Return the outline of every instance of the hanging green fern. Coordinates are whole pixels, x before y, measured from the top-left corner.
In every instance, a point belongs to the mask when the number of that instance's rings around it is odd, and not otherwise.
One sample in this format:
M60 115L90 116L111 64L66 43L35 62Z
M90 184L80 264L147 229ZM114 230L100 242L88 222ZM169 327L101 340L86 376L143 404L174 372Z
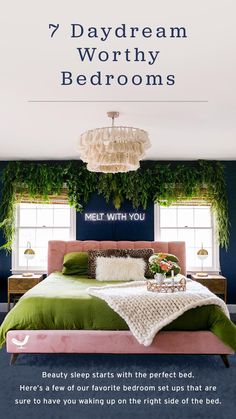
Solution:
M68 189L68 200L71 206L75 207L77 211L83 211L92 193L96 192L104 197L107 202L113 201L115 208L119 208L124 200L130 201L135 209L141 207L145 209L149 201L165 205L169 205L179 201L195 197L202 198L211 204L217 220L219 242L221 246L227 248L229 237L229 225L226 189L223 166L220 162L206 161L199 161L192 163L169 163L143 162L141 168L134 172L111 174L94 173L87 171L85 164L79 161L45 162L16 162L9 162L3 171L2 179L3 185L0 209L0 226L3 231L6 243L1 247L11 250L14 233L14 215L15 205L21 194L27 192L32 199L39 198L46 202L50 195L59 195L65 183Z

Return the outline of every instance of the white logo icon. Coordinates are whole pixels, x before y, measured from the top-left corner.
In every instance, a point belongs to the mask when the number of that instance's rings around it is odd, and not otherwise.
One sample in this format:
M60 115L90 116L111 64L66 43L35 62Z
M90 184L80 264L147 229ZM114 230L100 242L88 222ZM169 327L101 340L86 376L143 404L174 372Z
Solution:
M17 340L19 339L12 338L11 340L14 345L18 346L18 349L24 349L24 345L26 345L29 339L29 335L26 335L23 341Z

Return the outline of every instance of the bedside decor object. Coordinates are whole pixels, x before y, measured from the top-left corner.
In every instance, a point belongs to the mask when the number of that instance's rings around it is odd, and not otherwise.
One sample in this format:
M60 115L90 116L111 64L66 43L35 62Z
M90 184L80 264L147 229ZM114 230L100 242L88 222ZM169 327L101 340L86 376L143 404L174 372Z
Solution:
M171 264L172 266L170 270L166 272L166 277L171 276L171 272L173 269L174 273L174 277L175 276L180 273L181 269L179 265L179 260L177 256L169 253L163 252L158 252L160 253L155 253L153 254L157 256L161 259L163 259L168 262L172 262Z
M35 275L29 271L29 260L33 259L35 255L35 251L31 248L31 243L29 242L27 242L27 247L25 251L24 250L24 255L26 259L27 263L27 271L22 274L25 277L31 277Z
M168 282L163 281L163 282L159 284L155 282L148 280L147 283L147 290L149 291L163 293L167 293L172 292L170 293L177 292L182 292L186 291L186 280L183 276L179 281L175 282L176 281Z
M171 271L171 284L174 285L175 285L174 272L173 268Z
M207 273L203 271L203 264L204 260L208 257L208 252L207 250L203 248L203 243L201 247L201 248L197 253L197 255L201 262L201 272L196 273L197 276L202 277L203 277L203 278L208 276L208 274Z
M135 171L140 167L140 160L144 157L146 149L150 147L150 143L147 132L138 128L122 126L114 126L114 119L119 117L119 112L115 111L107 112L108 117L112 119L112 126L109 127L97 128L87 131L81 135L78 149L82 160L87 163L87 169L92 172L113 173Z
M168 255L164 253L153 254L149 259L149 267L150 271L154 274L154 278L155 278L158 284L161 284L165 279L168 274L172 275L173 277L174 273L174 268L179 268L177 272L181 271L177 263L171 260L168 260Z
M154 275L154 279L155 279L157 284L161 285L163 282L165 278L165 275L161 273L155 273Z

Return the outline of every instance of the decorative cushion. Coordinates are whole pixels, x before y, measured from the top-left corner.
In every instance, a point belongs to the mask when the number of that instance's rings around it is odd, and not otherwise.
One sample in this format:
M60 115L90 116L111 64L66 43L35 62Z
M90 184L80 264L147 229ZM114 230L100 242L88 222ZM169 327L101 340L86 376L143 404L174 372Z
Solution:
M115 249L93 250L89 250L88 253L88 277L91 278L95 278L96 276L96 258L99 257L126 257L130 256L132 258L141 258L145 261L146 265L145 272L145 277L150 278L154 275L150 272L149 267L149 257L153 255L153 249L148 248L146 249Z
M141 258L121 257L115 257L97 257L96 262L96 279L99 281L121 281L140 280L144 280L145 278L144 276L146 265L145 261Z
M127 256L129 256L133 258L141 258L145 261L146 265L145 272L145 277L148 278L152 278L153 276L152 272L149 269L149 258L153 255L154 251L152 248L146 248L142 249L131 249L125 250Z
M110 257L114 256L117 257L121 257L122 255L120 250L118 249L108 249L104 250L89 250L88 253L88 277L91 278L95 278L96 276L96 261L97 257Z
M88 275L88 253L86 252L70 252L72 253L67 253L64 257L62 273L65 275L74 275L74 274L86 276Z

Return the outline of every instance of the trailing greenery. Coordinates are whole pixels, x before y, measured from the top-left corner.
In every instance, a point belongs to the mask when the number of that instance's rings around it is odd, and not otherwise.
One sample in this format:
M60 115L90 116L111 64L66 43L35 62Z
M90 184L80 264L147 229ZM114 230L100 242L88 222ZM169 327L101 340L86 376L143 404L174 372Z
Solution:
M219 242L221 246L227 248L229 237L229 226L226 189L223 166L220 162L208 161L199 161L192 163L167 163L143 162L141 168L134 172L111 174L94 173L87 171L86 165L79 161L63 162L30 162L16 161L8 163L3 172L2 179L3 185L0 209L0 220L6 243L2 246L10 251L14 234L14 207L26 190L31 199L39 198L44 201L48 200L50 195L59 195L65 183L68 189L68 201L78 211L82 212L92 193L96 192L104 197L108 203L111 199L118 210L124 200L130 201L136 209L140 207L146 208L149 201L165 205L195 197L203 199L211 204L217 220Z

